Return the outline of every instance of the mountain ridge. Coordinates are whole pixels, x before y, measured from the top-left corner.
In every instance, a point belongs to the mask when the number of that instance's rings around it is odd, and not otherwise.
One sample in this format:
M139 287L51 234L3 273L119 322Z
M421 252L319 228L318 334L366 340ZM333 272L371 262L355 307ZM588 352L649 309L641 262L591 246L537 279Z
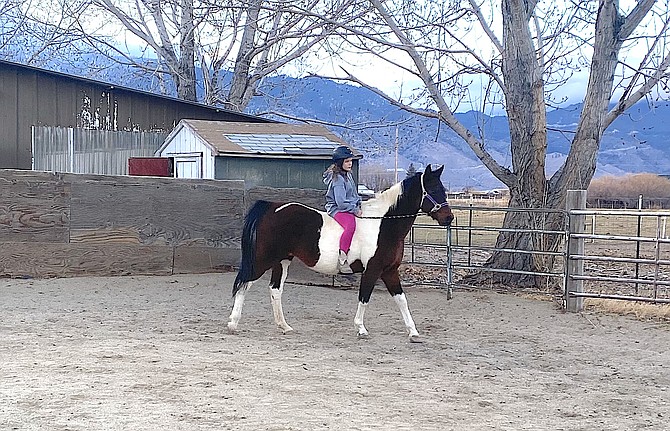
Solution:
M266 78L245 113L256 115L263 114L286 122L285 118L268 113L287 112L292 118L317 120L324 124L365 155L362 165L375 165L392 170L395 164L396 124L398 129L398 166L406 169L410 163L420 170L429 163L446 165L442 180L452 191L465 188L488 189L503 187L501 183L485 168L465 142L447 127L436 120L417 116L392 105L383 98L364 88L317 77L295 78L281 75ZM670 120L670 103L663 101L652 106L643 102L637 104L616 120L603 134L597 161L596 176L644 172L670 175ZM129 67L118 65L100 66L102 59L84 60L76 66L48 62L50 69L146 91L175 91L164 82L146 78L132 72ZM565 160L570 147L571 134L578 124L581 105L577 104L547 111L547 148L546 169L548 174L555 172ZM455 113L460 122L471 131L483 134L485 147L501 165L511 167L508 124L505 116L492 116L476 111ZM197 94L204 93L200 82Z

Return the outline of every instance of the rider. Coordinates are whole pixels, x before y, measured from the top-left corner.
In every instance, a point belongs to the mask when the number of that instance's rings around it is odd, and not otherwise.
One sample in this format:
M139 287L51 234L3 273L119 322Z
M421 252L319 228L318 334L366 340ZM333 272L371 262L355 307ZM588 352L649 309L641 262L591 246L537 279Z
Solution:
M346 146L339 146L334 150L332 158L333 164L323 173L323 182L328 185L325 208L328 214L336 220L344 229L340 239L340 247L338 259L338 268L340 273L347 274L352 274L347 257L356 226L356 216L361 216L361 199L358 193L356 184L351 172L353 160L362 158L362 156L354 154L351 149Z

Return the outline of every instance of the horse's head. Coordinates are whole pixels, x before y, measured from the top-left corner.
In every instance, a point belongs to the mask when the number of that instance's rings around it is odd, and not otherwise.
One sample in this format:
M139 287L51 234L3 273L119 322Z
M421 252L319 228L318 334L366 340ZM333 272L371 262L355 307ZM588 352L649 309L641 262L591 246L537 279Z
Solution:
M441 181L440 177L445 166L441 166L434 170L428 165L421 177L422 193L421 210L428 214L442 226L449 226L453 220L454 216L448 204L445 189Z

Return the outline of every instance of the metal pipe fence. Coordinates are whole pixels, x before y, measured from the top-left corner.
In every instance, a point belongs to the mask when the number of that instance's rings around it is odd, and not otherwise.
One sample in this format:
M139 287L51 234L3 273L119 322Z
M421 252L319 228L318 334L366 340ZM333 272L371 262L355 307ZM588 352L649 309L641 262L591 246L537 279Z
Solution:
M670 211L573 209L563 210L507 208L469 205L451 207L456 217L450 228L439 227L427 217L420 217L412 228L406 242L405 264L422 267L428 274L423 280L416 276L418 285L428 280L432 285L436 282L451 292L454 287L464 286L479 288L468 283L467 276L474 272L488 272L522 274L544 278L547 289L552 288L563 292L565 306L577 312L583 308L582 298L595 298L664 303L670 303L670 241L666 227ZM486 262L495 253L508 253L550 260L553 264L543 269L533 271L489 267ZM497 241L499 233L514 233L536 235L538 248L516 249L498 246ZM510 212L528 215L533 214L537 223L533 228L502 229L503 219ZM549 228L545 221L550 217L560 217L563 229ZM541 245L546 244L550 237L555 247L546 251Z
M438 226L425 217L419 218L410 231L406 245L406 264L422 266L428 268L443 268L443 277L434 277L451 292L454 287L477 287L468 283L466 277L473 272L508 273L546 277L546 283L560 287L564 285L565 275L562 262L566 259L565 239L568 237L566 228L559 230L551 229L546 226L548 215L557 216L564 220L561 224L567 226L567 212L558 210L514 208L469 205L467 206L451 206L456 218L450 227L446 228ZM485 264L494 253L501 253L533 256L539 258L550 258L559 262L550 269L539 271L532 271L490 267ZM539 238L538 244L547 243L549 236L557 236L558 240L555 248L551 250L535 249L514 249L496 245L498 234L502 232L520 234L532 234ZM507 229L502 227L505 215L511 212L539 216L538 226L525 228Z
M582 232L570 232L570 240L582 242L584 246L584 253L568 255L570 260L584 262L584 273L574 274L569 278L583 282L583 288L574 290L569 287L566 290L566 298L593 298L623 300L670 304L670 238L667 237L666 226L670 211L651 211L639 210L574 210L570 212L570 217L580 217L586 220L592 220L592 225Z

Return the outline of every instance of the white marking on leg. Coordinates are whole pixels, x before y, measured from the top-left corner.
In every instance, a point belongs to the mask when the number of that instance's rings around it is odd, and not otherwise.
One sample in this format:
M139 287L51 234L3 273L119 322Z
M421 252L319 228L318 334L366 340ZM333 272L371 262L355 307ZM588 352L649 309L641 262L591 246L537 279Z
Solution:
M354 321L355 326L358 331L358 338L367 338L369 335L367 330L364 325L364 316L367 305L359 301L357 310Z
M270 283L271 302L272 304L275 323L280 327L285 334L294 330L287 323L284 316L281 299L284 287L284 285L288 272L288 268L291 262L290 260L281 260L282 272L279 288L272 288L272 283Z
M229 318L228 327L229 332L234 333L237 329L238 324L241 317L242 308L244 304L245 296L246 292L251 286L254 282L247 282L242 284L240 288L235 295L233 308Z
M406 297L404 293L395 295L393 297L399 308L405 325L409 333L409 337L410 341L418 341L419 334L416 328L413 320L410 313Z

